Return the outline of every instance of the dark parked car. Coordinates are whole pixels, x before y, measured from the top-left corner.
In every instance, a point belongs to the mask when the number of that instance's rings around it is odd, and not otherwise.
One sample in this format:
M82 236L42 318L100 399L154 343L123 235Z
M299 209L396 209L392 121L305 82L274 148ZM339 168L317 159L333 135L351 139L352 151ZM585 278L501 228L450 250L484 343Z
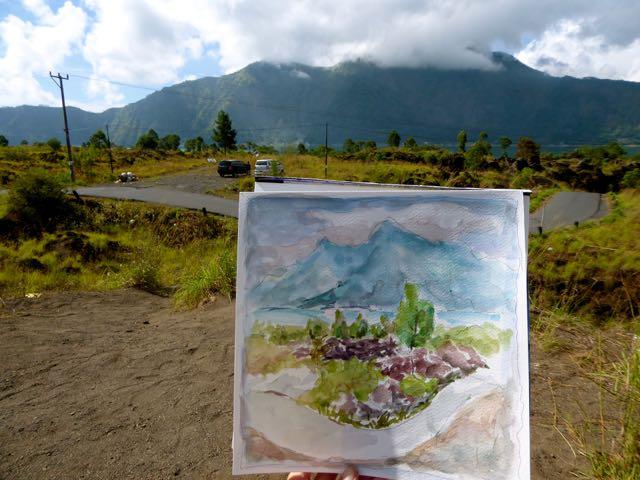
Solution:
M235 176L250 173L251 167L249 163L237 160L222 160L218 165L217 172L218 170L219 175L223 177L227 175Z

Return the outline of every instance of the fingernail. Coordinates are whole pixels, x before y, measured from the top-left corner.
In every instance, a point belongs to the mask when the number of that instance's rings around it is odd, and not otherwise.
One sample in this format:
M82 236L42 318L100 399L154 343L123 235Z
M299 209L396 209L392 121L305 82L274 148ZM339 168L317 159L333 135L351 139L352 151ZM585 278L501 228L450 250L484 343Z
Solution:
M355 468L351 466L348 466L340 476L338 476L338 480L356 480L358 476L358 474Z

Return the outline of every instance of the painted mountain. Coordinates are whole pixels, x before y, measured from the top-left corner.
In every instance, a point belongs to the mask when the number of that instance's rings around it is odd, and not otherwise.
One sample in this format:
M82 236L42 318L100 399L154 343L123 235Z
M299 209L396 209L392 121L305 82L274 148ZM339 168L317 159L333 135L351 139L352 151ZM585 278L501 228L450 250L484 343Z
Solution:
M430 299L437 307L447 310L468 310L488 312L503 309L512 309L513 305L505 304L505 299L514 298L509 292L514 288L515 273L499 262L487 262L476 257L471 249L459 243L432 242L402 228L390 219L381 223L366 242L359 245L338 245L323 238L307 258L294 264L279 276L269 276L249 294L249 303L273 308L296 306L301 309L354 308L376 308L394 311L403 295L405 283L417 284L425 297Z
M184 139L199 135L210 141L212 123L219 109L228 110L238 131L238 140L283 145L294 142L304 142L314 145L324 143L324 123L329 123L329 143L340 147L345 138L371 139L384 144L390 129L397 129L402 137L413 136L420 142L452 144L459 130L464 127L474 139L481 130L487 131L493 140L504 134L514 139L525 134L544 144L604 143L613 140L629 143L640 142L640 83L604 80L591 78L553 77L530 68L505 53L493 53L494 70L445 70L433 68L384 68L362 61L342 63L328 69L297 64L254 63L232 74L189 81L165 88L127 106L96 113L73 109L69 114L73 143L80 144L96 129L110 123L113 142L130 146L141 133L153 127L159 134L177 133ZM14 144L24 139L31 141L62 135L62 115L58 108L22 106L0 108L0 132Z

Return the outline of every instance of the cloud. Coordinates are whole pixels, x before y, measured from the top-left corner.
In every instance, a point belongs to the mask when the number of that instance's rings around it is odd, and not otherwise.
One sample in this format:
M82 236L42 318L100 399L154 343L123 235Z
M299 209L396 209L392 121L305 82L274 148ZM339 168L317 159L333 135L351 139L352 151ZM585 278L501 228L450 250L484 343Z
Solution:
M595 20L578 22L571 20L565 20L560 22L545 32L540 38L529 43L517 56L522 62L551 74L559 76L568 75L579 77L593 76L603 78L632 80L640 82L640 38L626 37L627 43L614 43L603 34L595 34ZM622 41L623 37L617 37Z
M180 81L194 73L188 69L196 62L200 73L207 73L205 65L210 62L210 73L235 71L254 61L295 62L323 66L360 58L386 66L433 66L443 68L496 68L486 54L498 46L516 54L525 63L555 75L596 76L639 80L640 32L636 25L640 14L640 1L629 0L448 0L289 0L69 0L55 11L42 0L23 0L22 4L31 21L11 14L0 21L0 67L15 80L0 87L0 103L7 105L26 103L58 104L56 96L41 87L35 73L45 74L49 68L63 69L68 60L88 64L92 75L124 82L158 87ZM86 97L80 101L101 106L123 103L124 99L120 87L91 82L86 85Z
M23 7L34 17L34 21L26 21L14 15L9 15L0 21L0 44L4 50L0 58L0 70L3 74L3 80L0 84L0 105L7 106L26 104L39 104L58 105L59 98L43 88L38 78L46 77L49 70L57 72L65 59L72 55L75 48L81 43L88 16L83 10L66 1L55 13L41 0L24 0Z
M433 242L456 243L467 246L478 258L498 258L509 268L517 268L518 256L504 258L505 245L514 243L513 232L505 228L515 214L515 207L510 201L496 202L487 199L450 201L434 196L395 196L388 192L386 199L370 197L364 194L348 200L318 197L298 198L293 202L285 196L277 196L272 198L252 197L246 207L253 218L261 218L261 225L245 224L252 251L247 258L247 266L260 278L278 266L288 266L305 258L315 250L319 241L325 238L338 245L359 245L367 242L376 229L386 220L391 220L402 228ZM286 209L287 215L280 214Z

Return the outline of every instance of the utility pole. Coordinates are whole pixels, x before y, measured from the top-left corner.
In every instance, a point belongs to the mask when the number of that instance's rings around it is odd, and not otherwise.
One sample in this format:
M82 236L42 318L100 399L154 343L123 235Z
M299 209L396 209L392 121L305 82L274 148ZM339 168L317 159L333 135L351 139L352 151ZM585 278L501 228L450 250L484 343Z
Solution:
M325 167L324 171L326 180L328 177L328 123L325 123Z
M114 173L113 164L113 160L112 155L110 138L109 131L109 125L107 124L106 123L105 128L106 128L107 142L109 158L110 169L112 176Z
M59 72L55 77L50 70L49 74L55 84L59 87L61 94L63 112L64 122L65 127L64 128L66 139L67 148L68 156L68 161L70 172L71 179L72 183L75 183L75 175L71 149L66 108L63 84L63 80L68 80L69 78L68 74L63 78ZM58 81L55 80L57 77Z

